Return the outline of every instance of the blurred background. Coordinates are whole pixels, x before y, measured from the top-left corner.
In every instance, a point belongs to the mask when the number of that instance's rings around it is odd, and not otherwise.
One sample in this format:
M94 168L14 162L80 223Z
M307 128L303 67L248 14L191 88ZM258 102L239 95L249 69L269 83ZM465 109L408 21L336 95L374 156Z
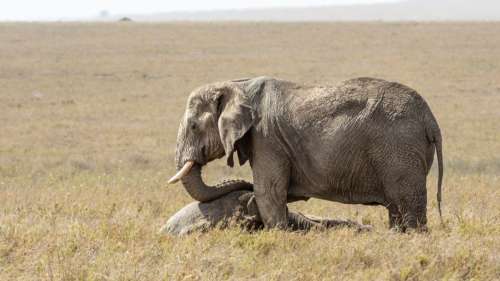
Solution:
M311 1L301 0L273 0L269 1L261 0L244 0L240 1L220 0L208 1L196 0L174 1L145 0L141 1L125 0L100 0L78 1L52 0L42 1L26 0L3 1L0 11L0 20L19 21L107 21L120 19L126 17L134 20L149 21L188 20L192 21L207 20L215 21L222 20L239 21L243 20L254 21L364 21L368 20L393 21L457 21L461 20L476 21L500 20L500 1L494 0L477 0L473 1L463 0L315 0Z

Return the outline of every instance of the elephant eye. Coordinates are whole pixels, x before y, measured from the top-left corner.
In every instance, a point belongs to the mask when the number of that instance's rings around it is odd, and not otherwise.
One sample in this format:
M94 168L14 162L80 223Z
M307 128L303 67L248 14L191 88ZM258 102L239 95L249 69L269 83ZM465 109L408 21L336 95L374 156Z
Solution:
M188 128L192 131L198 131L199 129L199 124L198 120L193 118L194 119L189 120L188 124Z

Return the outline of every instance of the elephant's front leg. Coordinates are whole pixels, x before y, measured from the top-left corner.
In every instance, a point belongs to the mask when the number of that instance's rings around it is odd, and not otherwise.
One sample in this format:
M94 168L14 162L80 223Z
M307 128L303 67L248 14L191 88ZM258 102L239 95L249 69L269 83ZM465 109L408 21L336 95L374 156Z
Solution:
M264 224L268 228L272 228L276 227L282 229L286 229L288 224L287 209L287 195L289 184L290 170L288 160L277 151L269 151L272 146L258 143L255 146L257 153L253 154L252 165L254 184L254 192L256 201L261 218ZM260 145L264 146L262 150L258 149Z

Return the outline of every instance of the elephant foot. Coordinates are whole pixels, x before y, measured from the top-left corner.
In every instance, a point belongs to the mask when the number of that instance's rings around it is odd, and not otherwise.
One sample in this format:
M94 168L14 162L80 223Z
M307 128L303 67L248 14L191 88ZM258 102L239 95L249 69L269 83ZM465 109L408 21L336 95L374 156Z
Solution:
M418 217L411 213L407 212L403 215L398 208L389 208L389 229L395 232L401 233L414 232L421 233L425 233L429 231L426 224L427 220L426 221L425 213L420 216L421 220L415 219Z

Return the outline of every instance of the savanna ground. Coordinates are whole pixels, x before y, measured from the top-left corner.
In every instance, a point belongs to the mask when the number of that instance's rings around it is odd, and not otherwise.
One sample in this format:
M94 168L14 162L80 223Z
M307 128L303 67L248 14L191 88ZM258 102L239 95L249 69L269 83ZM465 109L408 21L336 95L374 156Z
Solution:
M500 280L500 23L401 24L299 23L150 24L128 23L92 24L4 24L0 25L0 280L314 280ZM335 218L348 218L374 225L374 232L361 234L344 229L304 234L270 231L254 234L241 233L238 229L221 230L179 238L161 236L157 232L171 215L191 200L181 185L167 186L166 181L174 172L173 162L177 128L189 91L208 82L260 75L268 75L301 82L333 85L344 79L360 76L372 76L405 83L419 91L429 103L442 129L445 155L444 214L445 226L440 226L436 204L436 169L428 178L428 212L430 233L426 234L398 234L387 230L387 213L383 207L345 205L317 200L291 204L294 210ZM216 161L205 170L205 178L212 183L234 176L251 180L249 166L229 170L222 161Z

